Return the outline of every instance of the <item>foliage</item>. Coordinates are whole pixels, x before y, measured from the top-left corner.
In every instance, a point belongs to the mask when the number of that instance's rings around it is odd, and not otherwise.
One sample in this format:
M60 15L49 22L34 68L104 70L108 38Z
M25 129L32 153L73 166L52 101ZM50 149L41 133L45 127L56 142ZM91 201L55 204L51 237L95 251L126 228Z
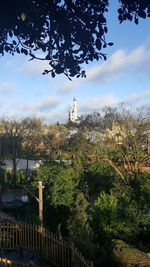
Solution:
M57 124L59 125L51 125L46 127L46 130L42 137L42 139L44 147L43 155L47 158L51 157L51 158L55 159L62 160L64 155L64 151L63 147L64 147L67 141L68 135L68 129L63 125Z
M103 144L99 145L97 149L97 153L100 159L110 164L120 178L124 179L129 176L131 180L135 180L139 176L140 168L149 162L150 157L147 150L147 139L149 134L147 130L148 125L147 122L132 118L132 122L130 116L129 119L125 121L119 122L121 123L113 122L114 129L105 131L104 140Z
M58 223L62 223L61 230L64 236L68 234L67 225L67 221L71 215L73 209L76 191L78 190L79 182L80 182L81 170L73 168L62 163L58 163L54 161L47 161L41 166L35 175L33 185L37 185L37 181L42 181L44 186L43 194L44 210L44 221L47 226L51 231L56 232Z
M96 161L88 165L88 167L86 170L84 179L87 181L88 186L89 190L89 194L92 195L98 193L102 191L109 192L109 191L113 186L114 178L114 174L112 169L108 163Z
M10 178L8 172L4 169L1 168L0 171L0 184L2 189L5 189L3 188L8 187L8 185L12 184L11 183L11 179L8 178Z
M89 258L93 258L95 249L95 246L93 242L93 233L91 228L89 224L89 216L87 212L87 210L89 206L89 204L84 195L81 191L77 191L72 214L68 221L69 239L70 241L74 243L77 248Z
M120 215L125 223L126 223L126 226L124 230L124 236L126 240L130 240L134 242L138 243L139 241L144 244L147 245L149 239L150 233L150 182L149 178L145 178L141 175L134 183L134 185L127 184L124 186L125 185L120 186L120 191L118 195L118 197L120 204Z
M42 140L41 136L42 137L44 125L42 124L41 120L35 117L31 117L33 118L26 118L21 122L22 124L24 120L26 125L26 130L23 136L23 142L21 148L21 154L23 158L26 158L26 160L30 159L37 158L38 152L38 148ZM27 165L26 172L27 173L28 171L28 167Z
M134 20L134 21L137 25L139 21L139 17L143 18L150 17L150 4L148 0L144 1L145 2L138 0L128 1L124 0L120 0L121 6L118 10L119 15L118 18L121 24L124 20L128 20L130 21Z
M7 53L14 55L15 53L29 55L31 60L36 59L43 60L47 60L50 66L50 70L44 70L43 74L51 73L52 77L56 77L54 75L63 73L70 78L74 76L79 77L85 77L85 71L80 68L83 63L88 63L93 60L106 59L106 55L100 50L114 44L111 42L106 42L105 35L108 31L105 14L108 10L109 4L109 0L85 0L81 1L77 0L63 0L47 1L35 0L37 1L24 0L20 1L16 0L12 1L7 0L1 4L0 19L1 24L0 45L0 54L3 55ZM138 24L139 17L144 18L150 16L150 5L148 0L143 1L139 0L129 1L123 0L119 0L120 6L118 10L118 19L120 23L126 20L133 21ZM42 53L41 57L37 56Z
M68 142L65 147L66 152L68 153L68 157L72 159L72 164L75 166L79 165L78 164L82 167L86 165L88 160L88 155L93 151L94 145L91 144L88 138L88 131L85 127L84 129L79 129L76 133L72 134L70 134L70 136L68 140Z
M128 182L120 184L118 191L108 194L104 192L100 193L99 198L95 201L95 205L92 210L91 221L92 228L95 234L95 237L100 247L105 246L107 247L112 239L121 239L125 241L141 247L149 247L150 229L150 180L147 178L140 177L134 182L134 186L131 184L129 179Z
M120 215L119 217L118 201L116 197L112 194L108 194L104 192L101 192L98 198L95 202L95 205L92 211L92 228L95 234L96 239L98 243L102 246L107 244L108 245L110 241L114 238L118 238L118 235L122 232L124 224L123 224Z
M131 121L133 120L133 116L129 111L124 105L123 102L116 107L111 107L107 106L102 109L102 113L96 112L89 114L82 115L80 118L80 124L76 125L76 128L82 128L82 131L85 127L86 128L91 131L97 131L104 132L104 130L109 129L113 128L112 127L113 122L117 122L122 123L122 122L130 119Z
M2 119L0 122L1 133L0 138L1 149L0 150L0 157L2 161L5 159L9 159L12 161L13 167L13 179L14 185L16 182L17 165L19 161L20 157L24 157L27 159L32 157L35 153L35 145L36 147L38 140L39 142L39 137L41 126L41 121L35 118L23 118L22 120L8 119Z
M80 128L86 127L87 129L92 130L96 128L96 127L100 127L102 130L102 118L100 113L96 112L93 113L84 115L83 114L80 118L80 124L77 126Z
M26 184L27 181L26 174L24 171L18 171L16 175L16 184Z
M72 168L71 167L55 163L47 163L39 168L37 175L36 180L42 180L44 185L44 191L45 201L50 203L48 204L56 207L59 206L63 205L70 208L72 207L74 199L74 194L77 186L79 182L79 174Z

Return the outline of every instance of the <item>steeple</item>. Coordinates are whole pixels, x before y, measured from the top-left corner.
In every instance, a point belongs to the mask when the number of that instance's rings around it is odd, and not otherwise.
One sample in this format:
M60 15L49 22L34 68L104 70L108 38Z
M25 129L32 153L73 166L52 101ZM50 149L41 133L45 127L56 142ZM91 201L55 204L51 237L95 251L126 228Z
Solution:
M69 121L73 122L77 122L78 120L77 104L77 101L74 97L71 105L71 109L69 113Z

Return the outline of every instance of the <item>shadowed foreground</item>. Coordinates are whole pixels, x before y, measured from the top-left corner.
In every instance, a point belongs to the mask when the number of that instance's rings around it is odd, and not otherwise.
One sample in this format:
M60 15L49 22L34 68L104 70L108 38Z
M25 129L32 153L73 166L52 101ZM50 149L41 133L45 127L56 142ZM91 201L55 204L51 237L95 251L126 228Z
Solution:
M33 260L35 254L35 260L38 254L43 260L47 261L50 265L53 264L56 266L69 267L73 266L76 267L93 267L93 263L85 259L77 249L71 244L65 241L62 241L56 236L42 227L38 226L31 225L24 223L12 224L14 223L0 223L0 249L5 251L12 250L20 252L23 251L22 258L23 258L25 249L29 253L33 253ZM41 266L46 266L42 264Z

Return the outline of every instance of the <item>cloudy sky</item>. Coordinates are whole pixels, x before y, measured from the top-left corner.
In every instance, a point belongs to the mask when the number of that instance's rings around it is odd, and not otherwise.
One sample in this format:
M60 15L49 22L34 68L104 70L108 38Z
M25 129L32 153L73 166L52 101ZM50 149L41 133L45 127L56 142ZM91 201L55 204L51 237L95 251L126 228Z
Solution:
M47 75L41 75L42 71L49 65L46 62L28 61L28 58L21 55L11 56L7 56L0 58L1 63L0 80L0 115L17 117L30 115L39 117L48 123L63 122L67 120L71 102L74 96L78 101L78 105L79 115L96 111L100 111L104 106L114 106L121 102L128 103L133 106L150 105L150 17L145 20L141 19L139 25L129 22L125 22L120 25L117 19L117 11L118 6L111 0L110 12L107 16L108 22L108 27L109 31L106 37L108 42L113 42L114 45L104 50L107 55L107 61L95 62L85 66L87 78L75 79L69 81L65 75L59 75L54 79Z

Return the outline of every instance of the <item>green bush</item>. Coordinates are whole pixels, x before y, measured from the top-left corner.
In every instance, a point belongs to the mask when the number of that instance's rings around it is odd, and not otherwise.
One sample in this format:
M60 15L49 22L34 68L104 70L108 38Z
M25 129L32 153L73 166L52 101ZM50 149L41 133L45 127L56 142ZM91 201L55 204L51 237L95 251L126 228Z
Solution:
M91 224L97 241L100 245L107 243L109 243L112 239L117 238L121 233L123 229L124 223L123 223L119 213L119 206L118 199L114 196L112 194L108 194L104 192L101 192L98 198L95 202L95 206L92 210Z
M101 162L94 162L88 166L88 168L85 173L85 181L87 181L88 186L90 195L97 194L103 191L108 192L109 192L113 185L114 179L114 174L111 168L107 163Z

